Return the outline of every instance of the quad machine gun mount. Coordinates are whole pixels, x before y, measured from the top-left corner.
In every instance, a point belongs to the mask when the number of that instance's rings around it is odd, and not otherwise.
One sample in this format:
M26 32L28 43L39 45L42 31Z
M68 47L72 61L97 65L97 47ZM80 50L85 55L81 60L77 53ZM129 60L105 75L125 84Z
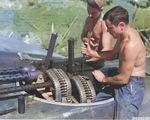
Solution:
M53 89L54 98L55 102L62 102L62 98L64 97L68 103L72 103L72 96L76 96L74 98L78 100L78 102L82 103L86 103L88 99L89 100L94 101L96 96L95 90L92 83L90 79L91 77L92 76L88 77L88 76L94 68L85 64L84 65L85 59L83 56L74 58L74 40L68 40L68 58L56 60L51 60L57 36L57 32L56 34L52 33L48 50L47 55L44 60L40 61L33 61L27 66L20 66L19 68L3 70L0 70L0 96L4 94L7 96L8 93L14 93L22 91L25 91L31 93L33 92L38 93L38 88L51 91L50 90L50 88L54 88Z

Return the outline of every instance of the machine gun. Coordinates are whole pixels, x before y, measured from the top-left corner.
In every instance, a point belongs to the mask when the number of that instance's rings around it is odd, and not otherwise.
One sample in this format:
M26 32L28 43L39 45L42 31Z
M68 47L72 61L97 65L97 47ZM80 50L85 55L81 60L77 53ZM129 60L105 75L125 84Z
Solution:
M37 90L39 88L47 88L49 89L50 87L54 88L54 94L55 102L62 102L62 98L65 97L68 103L73 103L71 97L76 95L76 99L81 103L86 103L88 99L89 100L94 101L96 96L95 90L92 83L90 79L93 79L91 72L91 71L95 69L96 68L92 67L88 64L84 65L85 59L84 61L83 56L74 58L74 40L68 40L68 58L56 60L51 60L57 36L57 32L56 34L52 33L48 51L45 60L39 61L33 61L27 66L22 66L18 68L14 69L2 70L0 72L0 95L22 91L24 91L28 92ZM13 83L13 84L14 85L10 86L9 85ZM43 82L36 82L38 81L42 80L41 81Z

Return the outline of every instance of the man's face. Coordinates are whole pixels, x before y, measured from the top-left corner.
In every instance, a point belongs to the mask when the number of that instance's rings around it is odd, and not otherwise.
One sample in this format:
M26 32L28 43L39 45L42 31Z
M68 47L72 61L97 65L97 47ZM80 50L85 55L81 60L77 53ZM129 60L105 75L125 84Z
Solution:
M111 24L111 23L107 18L105 21L106 27L107 25L107 30L113 37L114 38L116 39L119 38L121 32L119 26L116 27L115 25Z
M93 8L88 5L87 8L88 13L90 18L95 18L95 19L99 17L101 15L101 11L103 10L99 9L101 10L94 8Z

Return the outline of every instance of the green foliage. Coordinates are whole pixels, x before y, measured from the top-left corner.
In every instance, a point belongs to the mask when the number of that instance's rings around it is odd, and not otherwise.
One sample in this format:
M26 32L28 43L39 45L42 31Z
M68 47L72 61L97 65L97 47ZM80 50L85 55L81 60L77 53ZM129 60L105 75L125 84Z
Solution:
M150 6L150 0L140 0L136 1L132 0L128 0L128 2L129 2L134 5L135 5L140 8L146 8Z
M74 39L75 41L74 46L75 44L75 54L77 54L81 53L80 51L81 43L82 45L81 36L82 30L86 19L88 15L87 12L87 5L86 0L77 0L79 1L73 0L72 0L66 3L68 4L54 4L50 2L44 2L38 3L40 2L31 0L33 1L27 0L23 5L22 9L18 10L15 11L14 22L14 24L17 26L15 30L23 33L21 34L25 36L29 32L33 32L38 35L41 39L43 44L42 47L44 49L48 49L49 41L51 36L52 30L52 23L54 26L54 32L58 33L58 36L55 47L54 52L62 55L67 56L68 54L68 40L70 39ZM104 7L103 13L104 13L113 6L109 3L111 5ZM105 5L111 0L108 0L104 2L104 6Z
M52 31L52 22L54 25L54 32L56 32L58 33L58 37L56 42L56 46L54 51L60 54L67 56L68 47L67 45L68 39L73 38L77 44L76 40L77 41L81 41L81 39L80 38L85 19L86 19L87 15L86 8L86 3L85 3L81 1L71 1L67 7L63 6L62 6L58 4L58 7L53 6L53 4L49 3L43 3L45 2L40 3L32 2L32 1L27 4L24 4L22 8L23 9L17 10L15 12L14 19L14 23L16 27L16 31L21 32L25 35L29 33L27 32L33 32L37 34L41 39L43 44L43 49L48 49L49 42ZM76 16L78 16L74 23L72 24L72 23ZM64 38L64 36L67 30L69 31L68 32ZM69 30L68 29L71 24L73 25L71 26ZM24 30L24 34L23 32Z
M82 1L86 2L88 0L79 0Z
M52 24L54 24L54 32L59 34L58 35L58 36L55 47L54 52L62 55L67 56L68 54L68 40L70 39L74 39L75 41L74 45L75 50L75 54L79 54L80 52L80 48L82 43L81 39L81 35L85 20L88 15L86 6L87 8L86 0L69 0L69 2L62 4L53 3L47 2L39 2L36 0L26 0L28 1L24 1L23 7L19 10L15 10L14 21L15 26L16 30L24 35L28 34L28 32L33 32L39 36L42 41L43 45L42 46L43 49L48 49L49 44L52 31ZM150 15L148 11L150 10L149 8L147 9L143 9L139 8L137 16L134 25L134 27L138 27L140 29L149 28L150 24L149 21L149 17ZM104 8L102 14L103 14L114 6L112 3L112 0L103 0L104 2Z
M150 17L150 13L149 10L150 12L150 7L149 7L146 9L138 8L138 9L135 22L133 26L134 28L143 29L150 29L150 22L149 21Z

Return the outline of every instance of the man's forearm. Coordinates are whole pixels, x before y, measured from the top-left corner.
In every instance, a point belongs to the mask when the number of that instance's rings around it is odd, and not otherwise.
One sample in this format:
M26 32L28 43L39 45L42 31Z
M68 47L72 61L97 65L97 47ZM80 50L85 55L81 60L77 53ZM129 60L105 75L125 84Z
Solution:
M115 58L115 54L113 55L112 51L103 51L99 52L98 50L98 52L93 50L91 51L89 56L94 57L105 60L114 60Z
M106 77L102 80L102 84L103 83L114 85L122 85L127 84L128 80L122 79L118 79L117 74L116 76L110 77Z

